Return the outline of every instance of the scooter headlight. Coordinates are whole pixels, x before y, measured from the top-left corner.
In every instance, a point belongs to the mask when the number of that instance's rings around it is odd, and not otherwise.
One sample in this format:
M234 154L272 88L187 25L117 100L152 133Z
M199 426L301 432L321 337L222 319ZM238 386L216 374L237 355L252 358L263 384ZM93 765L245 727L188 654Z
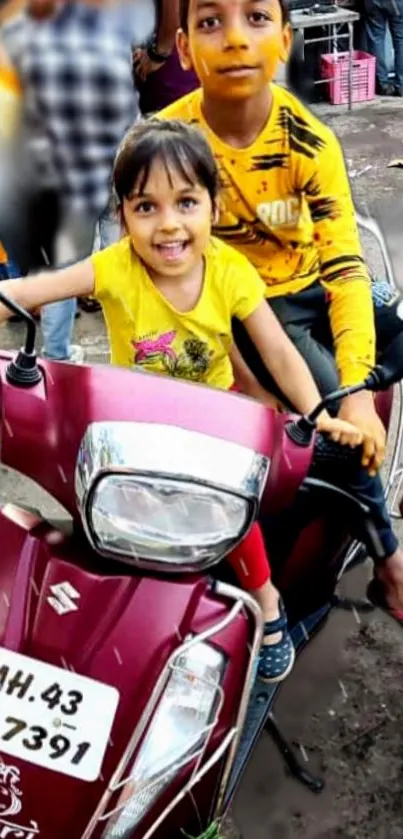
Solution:
M250 509L247 500L222 492L182 481L114 475L102 479L96 487L88 512L90 527L100 548L111 553L139 556L144 560L156 560L184 565L205 566L227 552L234 540L242 534L249 521Z
M118 556L139 566L166 571L188 571L203 570L219 560L242 538L254 517L264 486L268 470L268 460L251 450L233 443L171 426L150 425L139 423L100 423L90 426L81 446L76 471L76 491L87 534L95 550L110 556Z
M184 766L195 760L204 750L211 732L215 725L221 705L221 693L220 684L224 675L225 661L223 654L206 643L197 643L176 659L164 693L152 721L117 806L118 813L110 819L102 839L127 839L149 811L155 801L174 779Z

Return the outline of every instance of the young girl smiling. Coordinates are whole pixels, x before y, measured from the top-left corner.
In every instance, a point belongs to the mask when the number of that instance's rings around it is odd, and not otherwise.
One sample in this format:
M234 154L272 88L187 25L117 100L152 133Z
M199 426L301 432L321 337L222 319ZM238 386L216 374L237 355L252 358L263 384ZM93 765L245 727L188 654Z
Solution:
M81 262L64 269L40 274L27 280L14 280L4 283L1 290L29 310L70 297L96 296L102 306L109 337L112 363L129 367L140 366L148 372L187 379L225 390L236 388L231 360L233 345L231 326L233 316L242 321L268 370L287 397L301 413L309 412L321 398L308 368L266 303L264 285L257 272L244 256L211 236L211 227L217 211L219 185L216 164L206 141L196 129L178 122L155 121L134 126L125 137L117 154L114 170L114 186L126 235L121 241ZM270 570L259 525L255 524L242 543L228 558L241 584L253 594L261 606L265 620L264 636L259 665L259 677L270 682L282 680L292 668L295 655L281 598L270 580ZM317 426L343 444L358 445L362 436L355 427L322 413ZM7 310L0 305L0 320L6 320ZM261 389L259 396L270 403L270 395Z

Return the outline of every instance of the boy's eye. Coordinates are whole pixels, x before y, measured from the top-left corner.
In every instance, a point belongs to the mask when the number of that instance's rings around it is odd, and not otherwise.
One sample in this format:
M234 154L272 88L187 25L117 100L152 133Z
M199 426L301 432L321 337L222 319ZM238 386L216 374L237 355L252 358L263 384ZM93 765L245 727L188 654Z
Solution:
M248 14L248 21L254 24L264 24L270 21L271 19L268 13L257 11Z
M184 210L193 209L198 203L195 198L189 196L184 198L180 199L179 204L179 208Z
M216 28L220 23L220 18L216 15L214 16L210 16L199 21L197 28L204 30L211 30Z
M148 201L143 201L139 203L134 207L135 212L137 212L141 214L147 214L151 212L155 209L155 205L152 202Z

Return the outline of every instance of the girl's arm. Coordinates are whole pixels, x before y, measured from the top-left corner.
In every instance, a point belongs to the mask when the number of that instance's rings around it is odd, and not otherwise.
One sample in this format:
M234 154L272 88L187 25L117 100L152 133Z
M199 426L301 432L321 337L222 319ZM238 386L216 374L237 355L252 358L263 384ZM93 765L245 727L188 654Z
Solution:
M90 258L71 266L55 271L44 272L28 278L3 281L0 286L0 291L28 311L34 310L46 304L70 298L91 296L94 292L95 279L94 269ZM0 322L4 321L13 314L9 309L0 302Z
M232 366L236 385L242 393L256 399L277 411L284 411L284 406L279 399L264 388L259 382L246 363L243 357L235 344L231 347L230 358Z
M302 414L307 414L320 402L321 397L307 364L286 334L278 320L268 305L264 300L254 312L244 320L244 324L262 359L267 369L290 403ZM362 434L355 426L337 419L333 419L324 410L316 422L319 430L330 434L333 439L344 444L355 446L362 442Z

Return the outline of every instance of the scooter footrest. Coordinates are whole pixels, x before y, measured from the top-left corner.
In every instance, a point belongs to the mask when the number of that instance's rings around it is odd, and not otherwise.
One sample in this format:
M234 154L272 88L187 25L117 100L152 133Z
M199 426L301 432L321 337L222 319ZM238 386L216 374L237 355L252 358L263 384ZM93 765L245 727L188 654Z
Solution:
M257 679L252 690L248 711L241 739L235 759L225 796L224 811L230 803L246 767L251 754L272 708L279 685L267 685ZM331 604L327 603L324 607L307 617L303 622L299 622L291 631L292 638L297 651L303 647L313 636L326 618L331 608Z

